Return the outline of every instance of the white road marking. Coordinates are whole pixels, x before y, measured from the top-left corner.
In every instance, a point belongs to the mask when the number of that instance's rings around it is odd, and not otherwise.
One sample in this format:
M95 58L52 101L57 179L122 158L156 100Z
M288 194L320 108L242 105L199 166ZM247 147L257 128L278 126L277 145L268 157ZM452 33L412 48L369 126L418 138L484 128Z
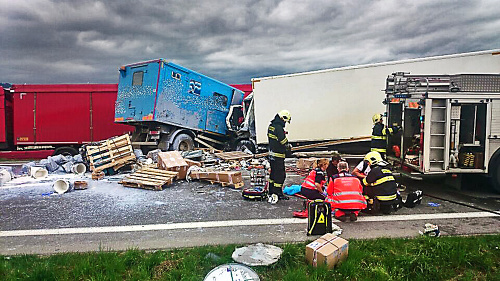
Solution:
M163 224L141 225L119 226L95 227L72 228L50 229L20 230L0 231L0 237L38 236L49 235L81 234L100 233L130 232L141 231L164 230L190 229L203 228L229 227L246 226L269 225L298 224L306 224L308 219L292 218L285 218L281 219L262 219L240 220L218 221L195 222ZM425 220L446 219L477 218L496 217L500 216L489 212L469 212L465 213L447 213L425 214L401 215L371 216L362 216L358 218L358 222L374 222L397 221Z

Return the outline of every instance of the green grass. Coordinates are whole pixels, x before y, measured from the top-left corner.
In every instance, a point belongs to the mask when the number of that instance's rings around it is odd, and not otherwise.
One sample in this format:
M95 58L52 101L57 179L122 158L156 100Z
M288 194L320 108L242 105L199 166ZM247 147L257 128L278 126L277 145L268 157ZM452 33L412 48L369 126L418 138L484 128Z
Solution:
M289 281L308 280L486 280L500 280L500 235L486 235L488 236L454 237L398 239L350 240L349 257L345 262L332 270L324 268L314 268L306 263L304 255L306 243L278 245L285 249L280 260L275 264L265 267L253 267L262 280L285 280ZM0 280L202 280L209 271L219 265L232 262L231 255L237 245L207 246L195 248L148 252L133 249L123 252L72 253L47 256L25 255L7 257L0 255Z

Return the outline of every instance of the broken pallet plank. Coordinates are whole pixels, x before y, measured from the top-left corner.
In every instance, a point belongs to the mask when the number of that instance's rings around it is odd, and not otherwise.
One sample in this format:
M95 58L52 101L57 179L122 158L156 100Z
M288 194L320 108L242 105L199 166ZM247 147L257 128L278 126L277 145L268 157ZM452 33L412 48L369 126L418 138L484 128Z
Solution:
M234 152L229 152L215 153L215 156L222 159L222 160L227 161L238 160L252 158L253 156L252 154L248 154L243 152L237 151L232 151Z

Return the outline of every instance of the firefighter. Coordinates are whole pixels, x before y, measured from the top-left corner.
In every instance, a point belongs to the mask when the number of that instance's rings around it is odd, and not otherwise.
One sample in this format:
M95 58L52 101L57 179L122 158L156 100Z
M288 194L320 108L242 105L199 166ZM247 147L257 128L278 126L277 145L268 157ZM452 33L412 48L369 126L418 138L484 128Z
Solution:
M391 171L386 167L388 163L384 161L378 152L373 151L366 154L365 159L372 170L367 175L363 180L364 188L363 193L368 197L369 201L380 203L380 209L383 213L388 214L393 210L397 210L397 206L401 205L401 198L398 193L398 186Z
M381 114L374 114L372 120L374 125L372 130L371 145L371 151L379 152L383 159L385 159L386 155L387 140L387 136L395 134L402 128L399 126L385 127L383 123L383 119Z
M269 158L271 169L268 185L269 187L269 197L268 202L275 205L280 200L288 200L288 198L284 195L282 190L286 175L284 162L287 152L291 151L291 144L289 144L285 134L284 128L286 123L290 123L291 119L290 111L282 110L277 113L271 122L268 128Z
M345 223L348 219L351 221L356 221L360 210L366 209L367 203L363 195L363 188L359 179L349 173L349 167L347 162L341 160L338 165L339 174L335 175L331 178L327 188L328 197L326 198L326 202L330 202L335 218Z

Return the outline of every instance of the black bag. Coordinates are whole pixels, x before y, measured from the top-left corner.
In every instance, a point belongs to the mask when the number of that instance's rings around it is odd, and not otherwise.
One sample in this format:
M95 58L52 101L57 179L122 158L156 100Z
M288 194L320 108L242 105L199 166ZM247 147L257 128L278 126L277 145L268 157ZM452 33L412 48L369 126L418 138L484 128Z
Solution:
M243 189L242 193L242 197L247 200L259 200L257 201L267 200L267 197L268 193L266 188L264 187L253 187L251 188L247 188Z
M403 204L404 206L408 208L412 208L416 206L417 205L421 204L423 193L421 190L417 190L408 194L406 201Z
M332 232L332 222L331 207L330 203L326 202L322 200L316 200L309 203L308 208L308 220L307 235L321 235Z

